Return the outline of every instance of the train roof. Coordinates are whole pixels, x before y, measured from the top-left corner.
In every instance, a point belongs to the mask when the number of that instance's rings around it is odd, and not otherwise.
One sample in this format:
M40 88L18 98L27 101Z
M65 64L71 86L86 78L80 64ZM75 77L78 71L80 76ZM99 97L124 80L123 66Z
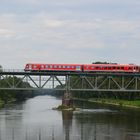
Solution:
M48 63L28 63L25 65L75 65L73 66L78 65L85 65L90 66L88 65L101 66L139 66L135 64L119 64L115 63L101 64L67 64L63 63L65 64L60 63L58 64L54 63L56 64Z
M110 63L112 64L85 64L83 65L87 65L100 66L137 66L139 65L133 64L121 64L113 63L115 64Z

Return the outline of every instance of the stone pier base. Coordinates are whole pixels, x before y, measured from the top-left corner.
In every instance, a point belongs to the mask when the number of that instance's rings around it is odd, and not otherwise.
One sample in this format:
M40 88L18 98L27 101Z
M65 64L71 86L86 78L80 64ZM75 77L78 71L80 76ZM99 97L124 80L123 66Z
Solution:
M64 95L62 99L62 106L70 106L68 107L73 106L72 97L71 99L70 93L64 93Z

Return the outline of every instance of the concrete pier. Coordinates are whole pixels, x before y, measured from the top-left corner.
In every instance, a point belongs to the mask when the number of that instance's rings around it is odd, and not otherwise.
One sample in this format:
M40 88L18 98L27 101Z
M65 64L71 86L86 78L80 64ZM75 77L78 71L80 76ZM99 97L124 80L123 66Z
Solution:
M64 93L64 96L62 98L62 106L69 106L69 107L73 105L73 103L71 95L69 92Z

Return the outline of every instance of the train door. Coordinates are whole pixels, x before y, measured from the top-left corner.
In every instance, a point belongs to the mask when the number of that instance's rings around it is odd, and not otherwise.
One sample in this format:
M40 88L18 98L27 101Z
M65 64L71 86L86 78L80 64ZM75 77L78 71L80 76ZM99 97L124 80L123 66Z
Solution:
M28 67L29 70L32 70L33 69L32 64L29 64Z
M133 72L136 72L136 67L134 65L133 70Z
M84 65L82 65L81 68L82 72L84 72Z
M139 68L140 67L136 66L136 72L139 72Z
M76 71L81 71L81 67L80 66L76 66Z

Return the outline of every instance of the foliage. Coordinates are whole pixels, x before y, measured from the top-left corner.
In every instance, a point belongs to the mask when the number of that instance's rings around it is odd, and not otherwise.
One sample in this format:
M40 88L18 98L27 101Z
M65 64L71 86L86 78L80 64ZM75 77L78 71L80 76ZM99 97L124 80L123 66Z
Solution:
M88 101L93 102L95 101L101 103L109 104L116 105L123 107L123 106L128 107L140 107L140 101L139 100L135 100L131 101L133 100L129 101L131 100L127 100L113 99L97 99L93 98Z
M25 91L27 92L23 91L9 90L0 90L0 100L6 104L6 103L16 101L22 100L21 101L26 99L27 98L34 96L32 95L34 94L30 91ZM15 83L19 83L17 86L18 88L23 87L31 87L29 83L22 81L22 79L14 76L15 77L8 76L10 77L7 77L3 79L0 80L0 86L4 88L5 87L9 86L9 83L11 86L14 80Z
M60 105L56 108L54 108L54 110L58 110L63 111L63 110L66 111L72 111L76 110L76 108L71 106Z

